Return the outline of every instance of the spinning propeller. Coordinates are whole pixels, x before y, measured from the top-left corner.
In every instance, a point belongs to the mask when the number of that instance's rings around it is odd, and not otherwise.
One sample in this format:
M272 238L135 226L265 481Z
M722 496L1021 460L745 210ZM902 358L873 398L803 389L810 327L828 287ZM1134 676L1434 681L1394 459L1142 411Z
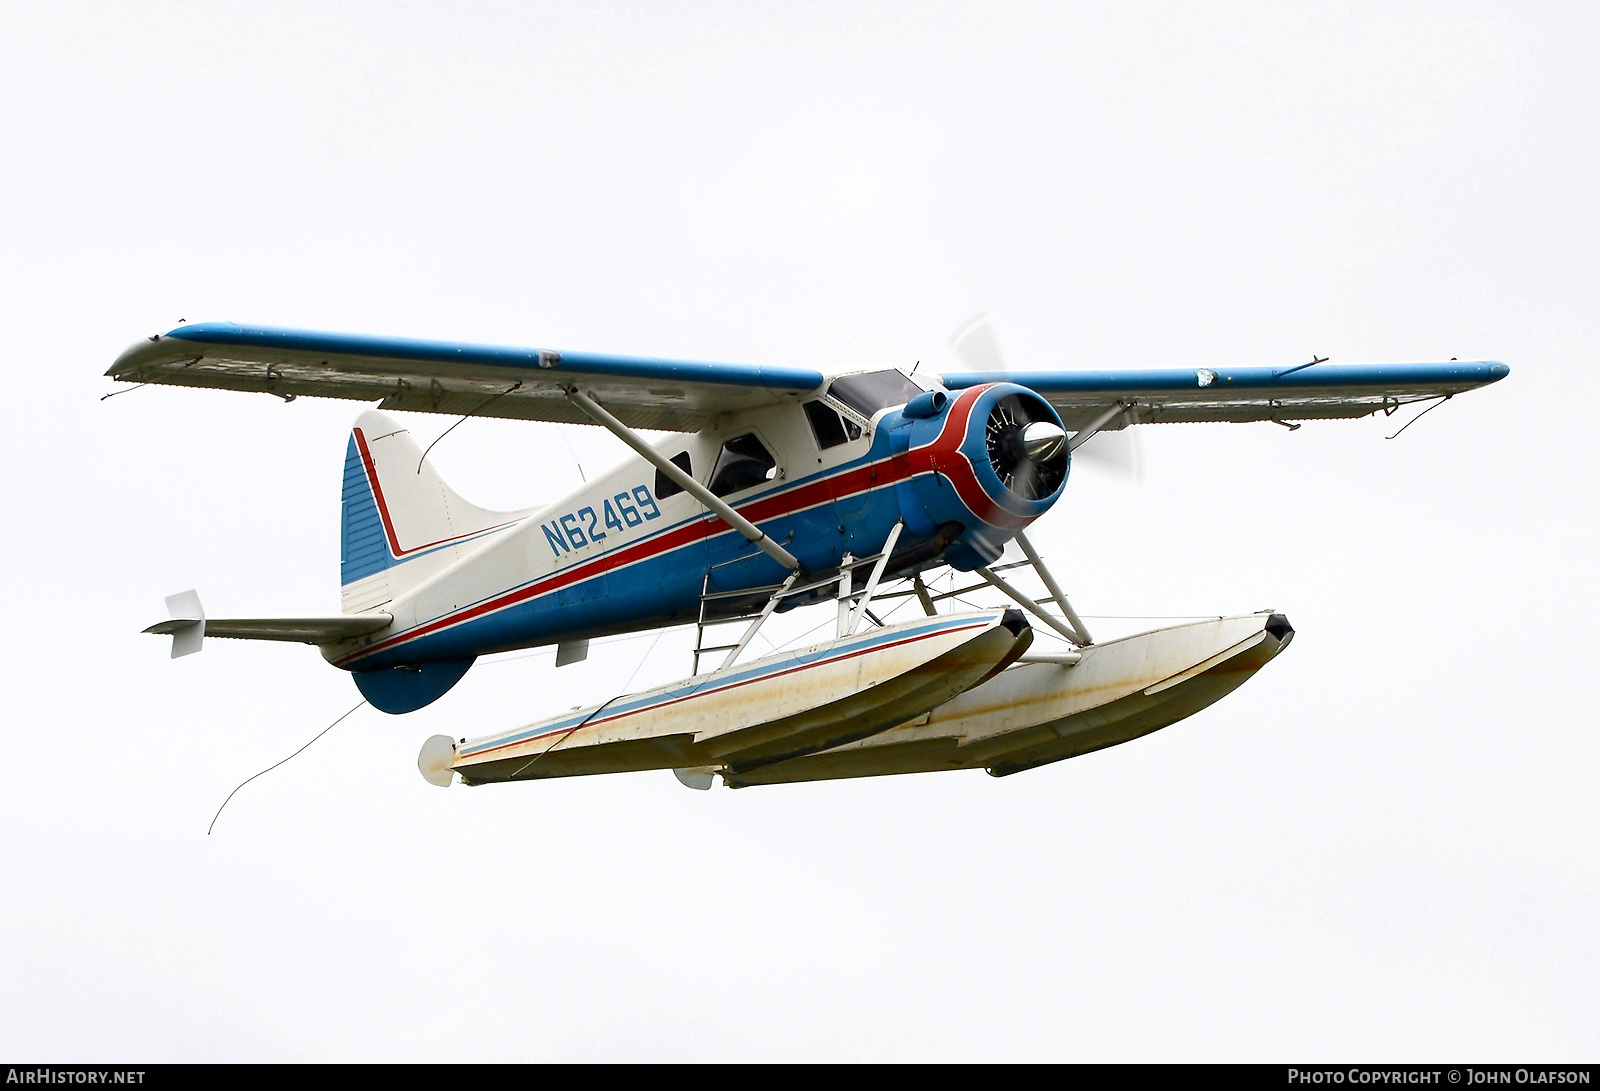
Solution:
M1047 468L1057 457L1063 475L1066 468L1066 436L1051 423L1021 419L1020 406L1007 406L1015 399L1007 399L997 406L988 423L989 455L1006 486L1031 500L1050 493L1061 481ZM1073 460L1085 468L1134 483L1143 481L1141 446L1133 427L1099 432L1070 453ZM980 312L961 325L950 338L949 345L967 370L986 372L1007 371L993 327L986 313ZM1060 437L1060 452L1050 445L1047 429Z
M1026 500L1038 500L1051 496L1061 485L1067 475L1069 446L1067 434L1052 421L1043 419L1037 399L1013 395L1000 400L990 412L985 435L989 459L1001 481L1009 490Z

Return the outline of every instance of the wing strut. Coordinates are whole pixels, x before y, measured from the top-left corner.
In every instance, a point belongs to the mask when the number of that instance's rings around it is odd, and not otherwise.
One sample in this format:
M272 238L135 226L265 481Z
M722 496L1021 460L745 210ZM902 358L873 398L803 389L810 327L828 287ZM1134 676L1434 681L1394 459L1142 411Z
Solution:
M1071 628L1075 630L1080 638L1076 642L1083 646L1091 645L1093 641L1085 625L1070 604L1068 598L1026 536L1020 530L1014 538L1065 616Z
M1069 442L1069 451L1074 450L1093 436L1118 415L1129 407L1122 401L1117 401L1089 424L1076 432Z
M597 423L609 430L637 453L759 548L792 572L798 573L801 567L797 559L734 509L665 457L595 401L572 387L566 389L567 398Z

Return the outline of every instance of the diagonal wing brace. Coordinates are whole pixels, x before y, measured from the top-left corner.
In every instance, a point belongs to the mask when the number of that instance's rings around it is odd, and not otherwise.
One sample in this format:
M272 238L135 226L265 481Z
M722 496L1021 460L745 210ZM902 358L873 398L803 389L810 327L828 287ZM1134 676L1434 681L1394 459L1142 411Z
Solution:
M566 390L566 397L597 423L609 430L637 453L759 548L792 572L799 572L801 567L797 559L729 505L668 459L595 401L573 387Z

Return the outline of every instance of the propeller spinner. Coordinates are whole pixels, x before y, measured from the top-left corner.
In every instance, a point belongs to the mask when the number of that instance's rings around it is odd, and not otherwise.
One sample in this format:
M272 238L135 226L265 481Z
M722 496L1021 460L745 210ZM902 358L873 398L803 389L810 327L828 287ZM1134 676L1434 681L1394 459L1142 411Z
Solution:
M1055 493L1067 476L1070 458L1066 434L1054 421L1040 418L1049 410L1032 399L1013 394L996 403L988 416L985 438L989 459L997 475L1008 490L1028 501L1039 500Z

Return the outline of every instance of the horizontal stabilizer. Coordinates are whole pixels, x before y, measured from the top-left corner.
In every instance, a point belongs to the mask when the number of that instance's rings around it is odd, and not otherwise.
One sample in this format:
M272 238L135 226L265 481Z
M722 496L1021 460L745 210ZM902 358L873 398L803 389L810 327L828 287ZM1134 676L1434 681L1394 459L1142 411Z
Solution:
M374 633L387 627L392 622L392 614L379 612L366 614L319 617L251 619L204 619L204 636L236 639L285 641L318 644L332 643ZM195 625L194 620L174 619L150 626L143 632L161 635L174 635Z

